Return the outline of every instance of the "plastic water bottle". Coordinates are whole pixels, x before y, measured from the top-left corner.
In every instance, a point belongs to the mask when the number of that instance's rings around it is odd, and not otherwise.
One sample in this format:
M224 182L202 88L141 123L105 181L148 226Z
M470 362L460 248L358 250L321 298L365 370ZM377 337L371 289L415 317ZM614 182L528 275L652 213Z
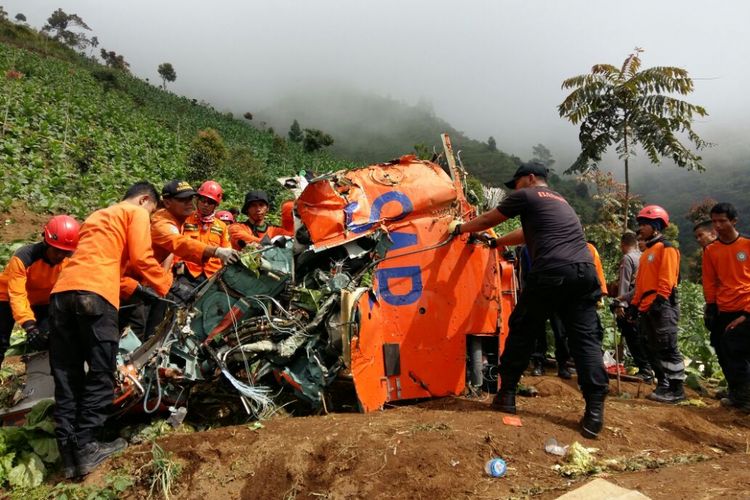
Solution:
M485 465L485 471L488 476L495 477L500 477L504 476L507 470L507 465L505 461L501 458L491 458Z
M545 444L545 451L548 453L559 456L565 456L567 452L568 446L561 446L554 437L549 437Z

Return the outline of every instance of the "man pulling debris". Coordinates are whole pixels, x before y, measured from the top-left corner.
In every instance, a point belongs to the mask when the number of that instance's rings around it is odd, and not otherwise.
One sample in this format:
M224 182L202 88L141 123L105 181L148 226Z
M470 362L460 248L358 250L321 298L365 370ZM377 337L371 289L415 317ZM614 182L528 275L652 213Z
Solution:
M68 215L59 215L51 218L43 230L43 241L23 246L15 252L0 276L0 365L2 365L9 343L14 324L19 323L26 333L27 345L33 350L42 350L47 348L49 326L48 315L51 290L61 271L78 244L80 224Z
M493 403L493 408L508 413L516 413L515 396L520 378L529 361L537 333L544 328L544 323L551 312L558 314L564 325L586 403L585 413L581 422L581 432L585 437L594 438L602 430L605 397L608 391L608 378L602 360L602 333L597 314L597 303L601 295L600 283L577 215L562 196L547 186L547 168L537 162L530 162L519 167L511 181L505 185L514 190L494 209L468 222L454 221L449 228L456 234L480 231L493 227L509 218L521 216L522 231L514 231L498 238L497 245L515 245L525 242L529 248L532 265L526 279L526 285L519 297L509 321L510 330L500 362L501 387Z
M126 443L122 438L108 443L98 441L95 435L104 425L107 409L112 403L119 335L117 311L120 300L120 282L127 265L160 296L166 296L172 282L172 276L162 268L153 256L149 226L149 214L155 210L159 197L154 185L141 181L128 189L122 202L97 211L88 217L82 226L77 250L61 273L52 291L51 304L50 366L55 385L55 429L66 478L87 474L109 456L125 447Z

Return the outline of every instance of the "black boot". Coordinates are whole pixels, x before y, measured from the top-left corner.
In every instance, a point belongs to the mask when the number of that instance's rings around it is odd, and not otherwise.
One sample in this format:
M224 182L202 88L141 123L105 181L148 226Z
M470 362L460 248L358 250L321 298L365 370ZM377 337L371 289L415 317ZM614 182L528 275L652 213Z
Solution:
M516 394L515 389L511 390L505 390L501 389L496 395L491 405L492 409L505 413L516 414L515 398Z
M603 427L603 423L604 403L606 398L606 394L598 394L585 396L586 406L584 415L580 423L581 427L581 434L585 437L591 439L595 439Z
M107 458L113 454L126 448L128 443L122 438L119 438L111 442L104 442L92 441L76 451L76 458L78 462L78 474L82 476L89 474L93 470Z
M558 370L558 377L563 379L568 380L572 379L572 375L570 371L565 364L560 364Z
M674 380L660 382L658 386L647 398L654 401L671 404L676 403L685 399L685 395L682 380Z
M542 376L544 373L543 360L539 359L534 359L533 364L534 362L534 367L531 373L532 376Z
M58 441L58 446L63 466L63 472L65 479L71 479L78 476L76 455L75 450L75 446L72 444L63 444Z

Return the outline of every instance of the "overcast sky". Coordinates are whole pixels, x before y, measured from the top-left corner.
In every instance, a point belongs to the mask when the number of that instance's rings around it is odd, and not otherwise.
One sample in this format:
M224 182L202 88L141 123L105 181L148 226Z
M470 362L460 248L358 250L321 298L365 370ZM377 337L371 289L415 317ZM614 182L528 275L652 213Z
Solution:
M421 99L432 103L436 114L480 141L493 134L502 150L529 158L533 144L544 143L560 157L576 154L578 129L559 118L556 109L566 94L559 87L564 78L587 72L594 63L620 64L636 45L646 50L642 57L644 66L671 65L686 68L696 80L696 90L688 100L706 107L711 115L696 126L698 132L719 145L711 154L720 154L724 145L744 143L750 122L750 100L747 96L750 78L750 1L641 0L617 1L603 0L489 1L399 0L243 0L0 0L11 18L21 11L37 29L56 8L82 16L104 47L124 55L134 74L158 83L157 64L166 61L173 63L179 78L170 88L178 93L205 100L222 110L260 110L288 91L307 85L346 84L413 104Z

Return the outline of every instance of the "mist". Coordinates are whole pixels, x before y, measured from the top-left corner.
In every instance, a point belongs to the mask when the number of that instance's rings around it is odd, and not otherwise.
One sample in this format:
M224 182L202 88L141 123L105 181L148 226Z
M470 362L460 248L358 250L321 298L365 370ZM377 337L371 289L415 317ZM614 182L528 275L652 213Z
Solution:
M750 130L750 101L744 97L750 70L750 30L745 29L750 7L746 2L654 1L479 1L458 3L441 0L360 2L323 0L301 2L290 0L257 1L135 0L124 2L93 0L6 0L2 2L11 19L20 11L32 27L40 28L57 7L83 17L102 47L124 55L133 74L158 84L157 64L172 62L178 79L168 87L172 92L208 102L220 110L265 114L282 107L289 96L313 95L321 89L348 89L430 107L436 115L478 141L494 135L499 149L527 159L534 144L543 143L554 153L558 165L569 165L578 152L577 128L559 117L556 108L566 94L559 86L564 79L587 71L596 63L620 64L636 46L646 49L642 56L644 67L666 65L684 67L695 80L697 90L686 99L707 109L710 115L694 125L698 134L717 145L704 155L714 165L740 161L748 150L744 140ZM643 154L635 159L635 173L649 162ZM617 157L610 160L617 172Z

